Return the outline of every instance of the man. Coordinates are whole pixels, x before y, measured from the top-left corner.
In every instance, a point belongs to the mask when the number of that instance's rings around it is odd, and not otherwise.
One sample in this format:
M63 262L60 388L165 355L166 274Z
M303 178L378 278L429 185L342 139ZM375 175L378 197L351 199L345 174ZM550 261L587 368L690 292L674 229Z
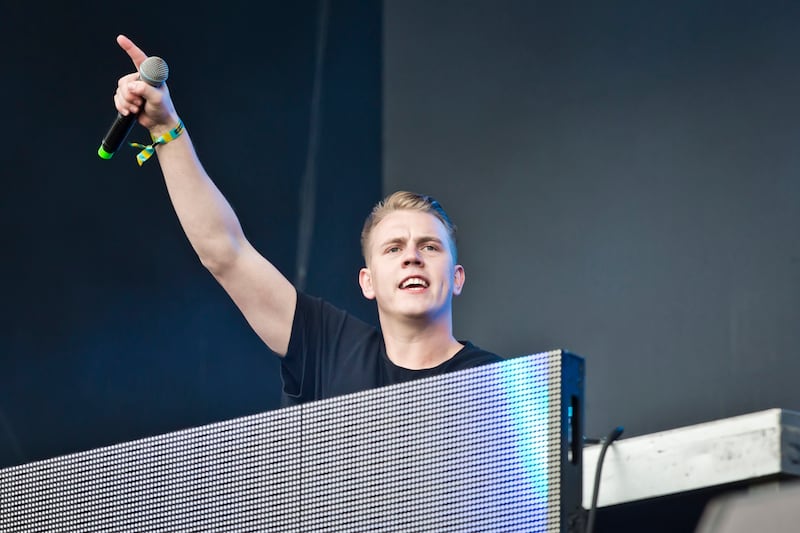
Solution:
M362 248L366 264L358 274L363 296L377 301L380 331L321 300L297 292L290 282L247 241L233 210L206 173L195 154L188 132L184 129L165 85L157 89L141 81L135 73L120 78L114 100L120 114L138 113L138 122L149 130L154 139L164 136L168 142L155 147L173 207L188 238L203 264L229 294L259 337L281 358L285 406L499 361L500 357L454 338L452 331L452 297L461 293L465 280L464 268L456 262L455 228L440 205L430 197L403 192L392 195L375 207L362 231ZM138 68L147 55L122 34L116 40Z

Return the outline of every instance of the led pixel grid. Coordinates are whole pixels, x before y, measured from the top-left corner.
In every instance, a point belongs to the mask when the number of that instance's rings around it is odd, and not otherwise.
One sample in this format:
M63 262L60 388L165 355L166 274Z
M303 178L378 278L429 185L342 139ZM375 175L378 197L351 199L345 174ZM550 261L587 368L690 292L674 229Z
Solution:
M0 470L0 531L158 531L199 530L304 532L317 531L503 531L567 532L569 515L580 507L581 481L580 455L568 460L570 419L569 413L583 402L583 360L559 350L486 366L321 401ZM579 424L572 428L576 435L583 435Z

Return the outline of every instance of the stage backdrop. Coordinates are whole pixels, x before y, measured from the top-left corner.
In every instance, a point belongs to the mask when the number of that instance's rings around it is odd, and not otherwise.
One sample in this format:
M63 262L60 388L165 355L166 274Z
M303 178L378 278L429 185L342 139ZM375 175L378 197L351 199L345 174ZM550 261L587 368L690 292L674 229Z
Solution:
M417 0L384 3L384 187L419 189L440 197L460 227L467 283L455 309L458 335L508 356L562 346L584 356L587 362L587 431L598 437L621 423L634 435L771 407L800 409L800 218L800 58L800 4L791 2L707 1L590 3L498 2L484 0L429 2Z
M124 148L110 161L100 160L95 151L116 114L112 98L119 77L133 69L114 37L125 32L151 54L163 56L170 68L169 88L206 167L234 207L251 241L291 279L296 279L300 219L314 215L306 288L374 321L372 306L361 297L356 276L361 265L359 235L364 216L381 194L380 162L381 72L381 2L261 2L194 2L180 0L152 6L125 6L106 2L48 3L46 9L22 2L5 3L0 23L4 82L0 86L3 108L0 150L3 294L0 327L0 467L269 410L279 406L278 362L251 330L234 305L198 261L177 223L155 160L139 169L132 149ZM300 187L308 167L315 172L316 207L301 199ZM129 140L144 141L148 134L137 125ZM313 114L315 78L319 80L319 105ZM318 70L318 49L324 53Z
M800 410L796 376L800 374L800 236L798 124L800 6L787 2L673 2L655 7L638 3L573 7L474 0L467 2L332 2L320 33L320 2L266 2L257 14L247 3L169 2L153 13L102 4L52 4L44 11L13 1L0 18L3 73L13 81L0 85L4 107L0 164L5 189L0 198L4 289L0 327L0 466L4 466L267 410L278 405L277 363L196 259L178 226L154 161L138 169L130 152L102 162L94 153L114 114L111 98L118 77L131 67L113 40L122 31L171 64L169 85L206 166L233 204L251 240L293 280L297 269L298 224L305 212L299 189L307 165L318 38L325 35L316 164L317 194L307 288L373 320L372 307L361 299L354 277L360 263L357 236L364 214L381 193L381 149L385 189L410 188L438 195L462 229L461 258L469 274L465 292L456 302L456 334L507 356L565 347L587 358L587 430L595 436L620 423L633 435L774 406Z

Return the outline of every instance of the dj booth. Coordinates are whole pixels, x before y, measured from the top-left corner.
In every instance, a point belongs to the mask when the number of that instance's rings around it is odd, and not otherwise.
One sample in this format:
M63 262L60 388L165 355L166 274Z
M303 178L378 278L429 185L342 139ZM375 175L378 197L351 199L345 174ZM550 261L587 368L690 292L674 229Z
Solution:
M0 531L265 531L288 532L333 531L503 531L571 532L581 520L584 365L581 357L555 350L444 375L292 407L0 470Z

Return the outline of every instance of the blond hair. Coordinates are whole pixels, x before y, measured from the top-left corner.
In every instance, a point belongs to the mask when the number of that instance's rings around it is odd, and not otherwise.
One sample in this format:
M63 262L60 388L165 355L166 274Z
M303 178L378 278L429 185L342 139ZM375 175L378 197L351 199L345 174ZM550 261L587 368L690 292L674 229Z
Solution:
M368 250L370 234L376 225L392 212L402 210L412 210L431 214L441 221L447 232L454 264L457 260L456 235L457 229L438 201L431 196L405 191L397 191L376 204L365 221L361 234L361 244L363 257L368 263Z

